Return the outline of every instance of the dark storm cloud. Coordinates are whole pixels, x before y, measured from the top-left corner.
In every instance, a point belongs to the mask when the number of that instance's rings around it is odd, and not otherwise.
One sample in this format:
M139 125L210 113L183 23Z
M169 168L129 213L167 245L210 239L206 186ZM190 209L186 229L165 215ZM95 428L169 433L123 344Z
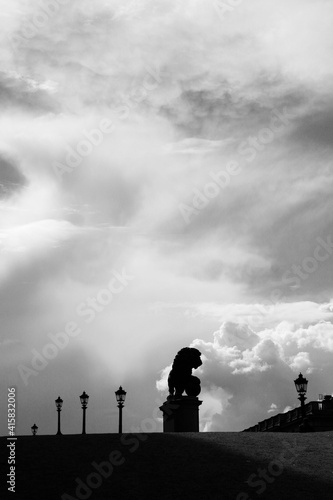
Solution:
M15 164L5 157L0 155L0 197L7 197L18 190L25 186L27 181L25 177L15 165Z
M307 88L292 85L279 74L273 79L267 75L259 77L249 84L240 87L239 83L223 78L210 82L205 78L201 81L202 89L195 80L193 88L183 89L175 101L161 107L161 112L176 124L183 133L185 137L189 135L206 138L220 139L222 137L231 136L236 147L244 134L248 132L250 126L254 129L265 126L272 119L272 111L287 109L289 114L294 114L295 118L303 113L303 109L312 93Z
M319 101L314 103L305 116L304 115L295 131L294 138L304 144L310 153L311 148L316 148L327 149L331 151L333 143L333 108L328 104L329 96L323 96Z
M48 83L43 82L39 82L31 78L25 77L13 72L10 73L2 71L0 74L0 106L4 112L11 109L17 109L33 112L44 113L48 111L53 111L56 109L56 105L50 95L48 87Z

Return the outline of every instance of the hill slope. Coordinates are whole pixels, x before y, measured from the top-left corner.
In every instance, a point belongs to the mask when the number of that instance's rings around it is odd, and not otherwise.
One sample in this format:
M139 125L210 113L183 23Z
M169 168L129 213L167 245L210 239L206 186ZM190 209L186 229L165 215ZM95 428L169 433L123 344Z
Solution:
M333 498L333 432L305 434L261 433L183 433L122 435L110 434L50 436L19 436L16 443L16 495L9 494L4 497L26 500L80 499L123 500L175 500L180 499L203 500L220 500L224 499L243 500L257 499L284 500L323 500ZM7 459L8 451L6 438L1 438L1 491L6 490Z

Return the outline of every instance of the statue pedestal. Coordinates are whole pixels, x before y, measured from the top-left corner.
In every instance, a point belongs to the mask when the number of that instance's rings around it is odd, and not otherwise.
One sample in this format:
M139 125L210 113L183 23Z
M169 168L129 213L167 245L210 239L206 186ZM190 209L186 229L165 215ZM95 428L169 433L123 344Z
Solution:
M203 403L197 397L189 396L183 396L180 398L165 401L160 409L163 413L163 432L199 432L199 406Z

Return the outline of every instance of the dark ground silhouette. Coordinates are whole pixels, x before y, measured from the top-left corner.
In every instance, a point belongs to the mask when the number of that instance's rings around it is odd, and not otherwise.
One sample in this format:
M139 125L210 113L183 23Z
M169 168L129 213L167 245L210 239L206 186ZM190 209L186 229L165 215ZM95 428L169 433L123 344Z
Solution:
M280 500L327 500L333 498L333 432L304 434L266 433L182 433L124 434L122 438L117 434L45 436L18 436L16 447L16 472L17 478L15 495L8 492L3 498L13 498L17 500L92 499L111 500L222 500L226 499L241 500L259 499ZM5 436L0 439L1 459L1 492L6 491L7 457L6 440ZM95 487L79 490L79 497L76 493L77 477L87 484L87 476Z

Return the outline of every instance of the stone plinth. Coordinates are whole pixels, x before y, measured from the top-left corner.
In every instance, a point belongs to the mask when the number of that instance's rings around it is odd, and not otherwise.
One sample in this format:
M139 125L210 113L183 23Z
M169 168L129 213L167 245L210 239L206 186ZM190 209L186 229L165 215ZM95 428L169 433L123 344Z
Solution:
M180 398L169 400L166 400L160 408L163 414L163 432L199 432L199 406L203 403L197 397L189 396L183 396Z

